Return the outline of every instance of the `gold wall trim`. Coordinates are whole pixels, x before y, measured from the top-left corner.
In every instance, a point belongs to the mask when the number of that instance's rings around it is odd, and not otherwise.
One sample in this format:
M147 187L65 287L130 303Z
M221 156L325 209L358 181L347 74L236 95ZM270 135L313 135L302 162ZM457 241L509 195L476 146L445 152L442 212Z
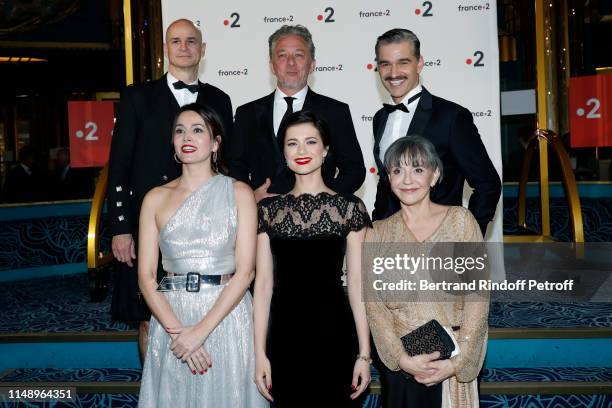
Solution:
M545 10L547 3L543 0L535 0L535 7L536 60L537 102L537 129L548 129L548 89L546 43L547 43L546 32L546 24L547 14ZM542 222L542 235L550 235L550 220L549 197L548 174L548 152L546 146L545 141L539 140L540 186L540 202Z
M95 268L109 261L109 255L105 256L98 251L99 245L99 229L101 216L103 209L106 193L108 181L108 165L103 168L96 184L89 220L87 242L87 264L89 269Z
M125 58L126 80L126 85L130 85L134 82L133 65L132 35L132 27L131 4L130 0L123 0L124 28L124 38Z
M103 169L97 182L92 204L89 221L87 245L87 263L89 269L94 269L109 262L113 259L112 253L105 255L99 252L99 241L100 221L106 195L108 180L108 163ZM123 0L124 24L125 60L126 76L126 85L133 84L133 65L132 42L131 5L130 0Z

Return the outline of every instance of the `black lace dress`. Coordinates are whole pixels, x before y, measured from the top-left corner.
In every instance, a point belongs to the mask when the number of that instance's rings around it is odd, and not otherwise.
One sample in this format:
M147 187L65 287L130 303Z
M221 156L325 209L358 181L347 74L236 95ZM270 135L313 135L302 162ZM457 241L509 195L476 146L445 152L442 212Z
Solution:
M274 261L274 287L271 301L269 326L267 340L267 353L271 363L272 377L272 394L275 400L275 407L316 406L330 406L337 407L352 406L350 401L352 373L358 349L354 320L342 280L347 235L352 231L357 231L371 224L365 205L358 198L322 193L315 195L304 194L297 197L286 195L262 200L259 205L259 233L268 233Z

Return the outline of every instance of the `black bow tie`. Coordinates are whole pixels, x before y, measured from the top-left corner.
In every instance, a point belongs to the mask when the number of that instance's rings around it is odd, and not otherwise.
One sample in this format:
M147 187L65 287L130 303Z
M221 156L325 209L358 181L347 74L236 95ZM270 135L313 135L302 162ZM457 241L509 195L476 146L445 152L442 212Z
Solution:
M384 108L389 114L394 112L394 111L398 110L402 111L406 113L409 113L407 106L408 105L417 99L420 98L422 92L420 92L416 94L409 98L406 104L402 103L396 104L383 104Z
M398 103L400 104L383 104L384 108L389 114L394 112L394 111L398 110L402 111L406 113L410 113L407 107L402 103Z
M188 85L184 83L184 82L180 80L174 83L173 82L173 87L178 90L182 89L186 89L190 91L192 93L197 93L199 88L199 86L196 82L196 84Z

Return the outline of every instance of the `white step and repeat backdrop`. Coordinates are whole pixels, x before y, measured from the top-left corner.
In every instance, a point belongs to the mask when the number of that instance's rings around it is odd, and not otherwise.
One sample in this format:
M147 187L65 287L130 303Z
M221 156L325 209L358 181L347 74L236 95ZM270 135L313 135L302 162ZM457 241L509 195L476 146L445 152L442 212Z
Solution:
M377 36L392 28L409 28L421 39L421 52L426 62L420 80L432 93L463 105L470 110L493 162L501 176L499 80L496 2L434 0L428 1L384 0L298 1L294 0L249 2L238 0L162 0L164 32L171 22L180 18L188 18L201 28L207 47L199 78L218 87L231 96L233 108L272 92L276 81L269 69L268 36L283 24L302 24L311 30L316 48L316 68L308 83L316 91L349 104L367 169L365 184L357 193L369 208L373 208L377 178L372 151L372 117L388 97L376 73L374 47ZM489 240L502 241L502 215L500 202L494 223L488 230Z

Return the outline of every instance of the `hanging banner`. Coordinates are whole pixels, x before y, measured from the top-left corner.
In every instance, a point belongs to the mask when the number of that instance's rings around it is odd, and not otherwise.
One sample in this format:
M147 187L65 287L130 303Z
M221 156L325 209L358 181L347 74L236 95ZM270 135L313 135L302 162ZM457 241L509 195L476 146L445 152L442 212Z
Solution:
M570 136L572 147L597 147L612 146L612 105L612 74L570 78L569 98Z
M261 2L194 0L162 0L163 31L173 21L180 18L190 19L201 29L206 46L206 56L200 67L200 79L218 87L230 95L234 108L273 92L276 81L269 68L268 37L283 24L302 24L311 31L316 49L316 69L310 77L309 84L313 90L349 104L354 124L364 157L367 173L363 187L357 192L369 209L373 208L378 177L372 151L373 145L372 119L375 113L389 97L376 72L374 46L378 36L392 28L408 28L419 37L425 65L420 77L423 85L433 94L458 103L470 110L494 165L501 176L499 65L496 2L483 2L477 5L471 2L383 0L376 2L362 0ZM489 239L502 241L502 210L500 201L495 219L488 229ZM466 188L466 198L471 194Z
M114 103L111 101L70 101L68 105L69 135L70 151L70 165L75 168L82 167L103 167L108 161L110 149L113 126L114 126Z

